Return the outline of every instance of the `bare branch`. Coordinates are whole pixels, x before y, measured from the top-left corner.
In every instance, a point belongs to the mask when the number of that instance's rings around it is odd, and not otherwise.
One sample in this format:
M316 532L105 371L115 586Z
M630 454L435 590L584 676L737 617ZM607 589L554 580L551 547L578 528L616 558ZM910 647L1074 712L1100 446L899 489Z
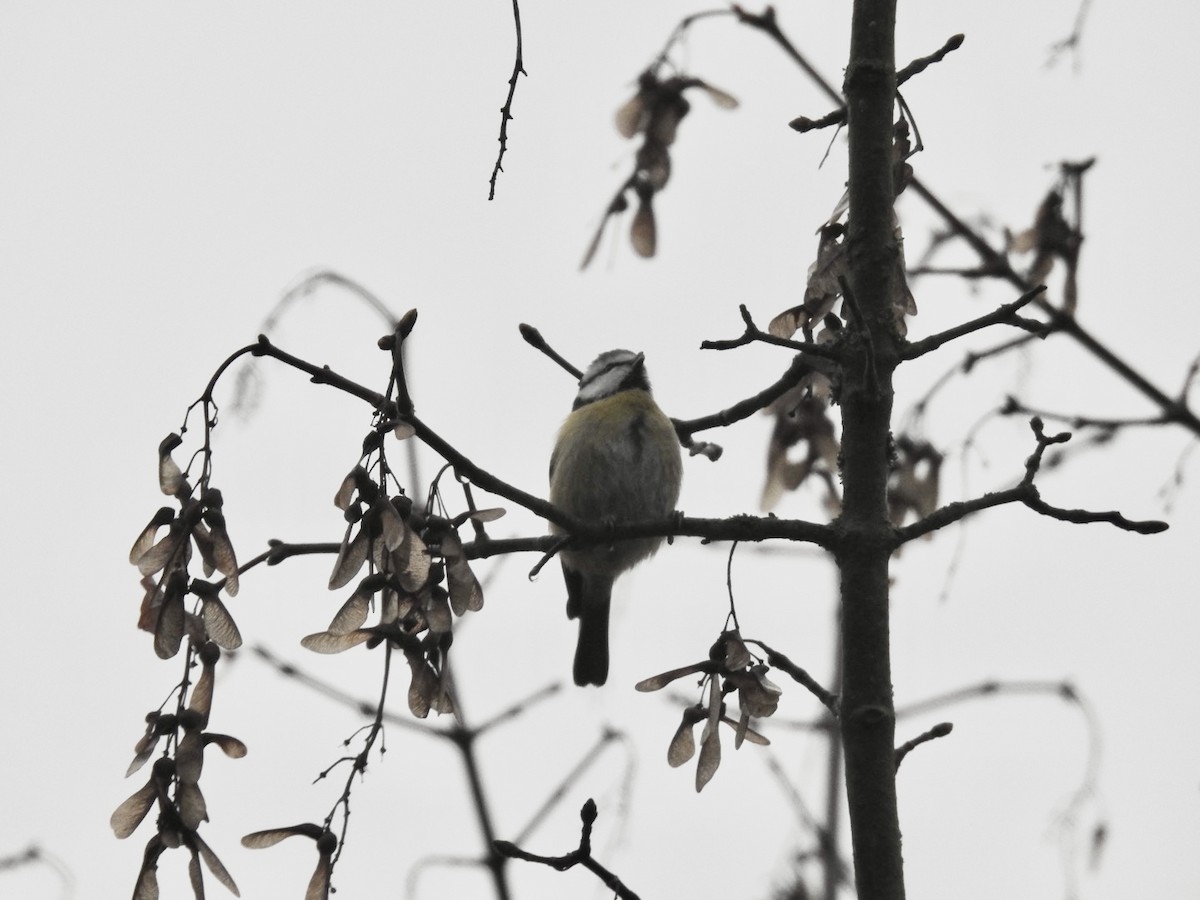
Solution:
M761 641L747 638L745 642L760 647L767 655L767 661L769 665L784 672L812 693L836 718L839 714L838 697L824 688L805 670L793 662L785 654L780 653Z
M930 66L941 61L951 52L959 48L965 40L965 36L960 33L949 38L944 45L932 54L914 60L896 72L897 88L901 85ZM846 108L842 106L837 109L816 120L801 116L789 122L789 126L800 133L831 126L844 124L846 120Z
M1091 5L1091 0L1080 0L1072 30L1067 37L1056 42L1051 46L1045 65L1048 69L1053 67L1061 56L1068 51L1076 51L1082 38L1085 21Z
M1077 414L1064 414L1029 407L1010 395L1006 399L999 411L1000 415L1027 415L1062 422L1073 428L1095 428L1104 431L1113 432L1121 428L1136 426L1153 426L1169 424L1167 419L1162 416L1127 418L1122 419L1084 416Z
M512 107L519 75L528 75L523 66L522 33L519 4L519 0L512 0L514 22L516 34L516 46L513 70L508 81L509 87L505 103L501 110L501 121L498 140L500 145L497 158L490 178L488 200L494 199L497 180L502 168L502 163L507 147L507 125L513 118Z
M697 432L719 427L726 427L747 418L764 409L814 371L812 364L801 355L796 355L788 369L778 381L752 396L716 413L690 420L672 419L678 433L682 436L689 436Z
M949 735L953 728L952 723L944 722L936 725L912 740L906 742L896 749L895 762L896 769L898 770L903 760L911 750L923 743Z
M572 364L551 347L539 330L533 326L522 323L518 326L521 334L525 341L554 361L577 380L582 379L583 372Z
M579 848L563 856L553 857L541 856L524 851L511 842L499 840L493 842L494 849L502 856L549 866L559 871L565 871L577 865L582 865L599 877L606 887L622 900L639 900L638 895L624 885L618 877L595 860L591 853L591 831L598 814L594 800L588 799L581 810L582 827Z
M1001 306L990 313L919 341L907 344L902 350L901 358L907 360L914 359L932 351L951 341L996 324L1010 324L1024 329L1036 335L1045 336L1048 327L1043 323L1027 319L1016 315L1017 311L1024 307L1045 291L1046 286L1042 285L1024 293L1016 300Z
M973 513L992 507L1018 501L1041 515L1078 524L1104 522L1125 530L1143 534L1160 533L1168 528L1167 523L1156 520L1137 521L1128 519L1116 511L1097 512L1078 509L1065 509L1053 506L1042 500L1039 492L1033 482L1047 448L1052 445L1066 442L1072 436L1066 432L1049 436L1044 433L1042 420L1034 416L1030 423L1039 445L1026 461L1024 478L1014 487L1006 490L989 493L973 500L951 503L919 521L896 530L897 545L902 544L958 521Z
M797 341L775 335L761 330L754 322L746 306L741 304L739 310L746 327L743 335L736 339L720 340L704 340L699 349L722 350L732 349L756 342L765 343L828 359L836 359L840 356L834 347L809 341Z

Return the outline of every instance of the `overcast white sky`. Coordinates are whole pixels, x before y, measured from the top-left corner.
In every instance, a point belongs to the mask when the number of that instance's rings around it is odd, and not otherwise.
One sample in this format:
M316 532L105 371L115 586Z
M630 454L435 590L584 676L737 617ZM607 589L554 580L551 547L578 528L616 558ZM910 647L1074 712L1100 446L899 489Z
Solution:
M740 334L739 302L762 322L799 299L815 236L843 190L844 140L818 169L830 136L793 134L787 120L826 113L829 104L765 38L725 21L702 22L678 61L742 101L729 113L698 97L675 146L673 179L659 203L660 258L647 263L611 237L586 275L576 269L593 227L632 159L611 118L679 18L699 8L685 2L523 3L526 66L497 200L485 201L514 41L508 2L482 4L9 3L0 14L0 289L5 310L3 542L8 579L1 675L7 729L0 778L0 857L37 844L73 874L72 894L46 866L0 872L0 894L34 898L128 896L151 825L120 843L107 827L110 811L141 783L121 780L143 721L180 676L134 628L140 593L128 546L158 505L154 451L227 353L251 341L284 288L316 266L357 279L398 311L420 308L410 356L418 411L450 440L510 482L541 492L554 429L571 404L574 384L519 340L517 322L532 322L577 365L616 345L645 350L660 404L679 418L711 412L759 389L787 366L787 352L765 347L702 354L699 341ZM990 678L1073 681L1092 703L1103 740L1096 794L1080 810L1082 829L1104 818L1111 836L1099 869L1078 872L1081 898L1194 896L1200 887L1200 759L1195 552L1200 515L1195 455L1170 511L1159 494L1189 438L1154 430L1081 455L1042 484L1048 501L1170 519L1172 530L1155 538L1047 521L1017 509L990 512L967 529L959 571L942 598L960 530L907 550L895 566L895 687L899 705ZM964 47L904 90L928 149L913 161L920 177L962 215L1026 228L1060 158L1100 157L1088 180L1079 318L1166 391L1175 392L1200 343L1194 276L1197 123L1189 111L1198 11L1180 3L1094 3L1079 56L1046 70L1047 46L1069 33L1076 2L944 3L901 4L898 52L901 63L964 31ZM602 805L596 847L641 897L763 897L789 873L789 853L810 841L756 747L731 753L703 795L663 760L678 714L666 699L632 692L637 679L700 658L724 622L726 553L683 540L618 587L613 676L604 691L567 690L480 744L501 837L512 837L606 724L630 733L527 844L534 852L565 853L577 838L576 809L590 795ZM1079 712L1050 697L1002 697L905 720L902 739L948 718L956 732L906 760L899 781L910 896L1060 898L1066 890L1054 819L1083 776L1088 736ZM212 819L203 832L250 898L302 895L312 863L311 845L243 851L237 837L256 829L324 818L334 785L310 785L358 724L356 715L279 678L248 655L221 669L211 727L247 741L247 759L208 758L203 783ZM269 539L334 540L342 526L330 500L369 426L369 410L278 367L265 367L261 410L247 422L228 412L233 380L222 389L214 475L240 557L251 558ZM429 854L473 855L480 848L458 761L449 748L395 728L362 785L336 885L353 897L402 896L409 867ZM1012 482L1032 444L1021 423L988 421L963 465L963 435L1009 391L1043 406L1103 415L1148 415L1141 399L1060 338L959 382L929 414L926 434L951 452L942 493L951 500ZM478 721L568 673L573 639L555 570L530 583L528 557L506 561L456 645L465 710ZM832 570L813 553L741 549L733 570L742 624L823 678L831 666ZM329 560L303 560L248 575L231 608L247 638L366 698L377 693L378 654L313 657L297 641L325 625L342 598L324 590ZM275 337L284 348L382 389L388 376L379 320L343 292L328 288L294 308ZM704 516L756 511L769 424L758 418L720 436L724 460L688 462L680 508ZM818 68L838 84L848 41L849 2L780 4L781 24ZM1013 298L1007 289L921 281L910 336L923 336ZM773 751L814 809L822 807L823 744L807 734L775 730ZM514 866L518 897L601 897L588 877ZM413 896L489 896L481 872L431 868ZM902 372L898 412L960 356L953 350ZM899 205L911 259L935 221L914 197ZM184 859L177 853L162 865L164 897L187 896ZM818 711L811 697L787 686L780 717L804 721ZM518 513L494 526L496 536L540 533L542 523ZM788 497L780 515L820 517L815 495ZM621 792L626 762L636 765L630 794Z

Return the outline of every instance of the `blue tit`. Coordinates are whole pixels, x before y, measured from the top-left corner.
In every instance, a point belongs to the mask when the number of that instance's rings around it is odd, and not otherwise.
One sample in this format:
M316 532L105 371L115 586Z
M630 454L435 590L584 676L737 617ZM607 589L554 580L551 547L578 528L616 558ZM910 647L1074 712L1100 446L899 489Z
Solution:
M576 517L593 524L613 524L666 518L674 511L681 485L682 463L679 441L673 425L652 399L642 354L619 349L602 353L583 374L571 413L561 427L550 463L550 502ZM621 540L588 548L562 550L561 562L567 589L567 615L580 621L573 673L576 685L605 684L609 666L608 636L611 593L615 578L658 550L661 537Z

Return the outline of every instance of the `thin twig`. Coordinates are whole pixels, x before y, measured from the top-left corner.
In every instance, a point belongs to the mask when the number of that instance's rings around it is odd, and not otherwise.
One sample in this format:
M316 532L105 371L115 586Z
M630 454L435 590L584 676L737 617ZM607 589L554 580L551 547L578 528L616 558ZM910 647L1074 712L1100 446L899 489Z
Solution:
M989 493L969 501L961 501L943 506L923 519L895 531L897 546L944 527L982 510L1018 501L1041 515L1077 524L1108 523L1124 530L1142 534L1160 533L1168 528L1167 523L1157 520L1133 521L1114 511L1097 512L1079 509L1066 509L1053 506L1042 500L1033 480L1041 465L1045 451L1049 446L1070 440L1070 433L1045 436L1041 420L1035 417L1029 422L1039 445L1025 462L1025 475L1014 488Z
M690 420L673 419L676 430L681 436L689 436L701 431L719 427L726 427L751 416L768 406L815 371L813 365L802 355L797 355L783 375L773 384L758 393L716 413Z
M952 723L943 722L931 728L917 737L906 742L895 750L895 766L898 771L903 760L911 750L920 745L929 741L949 735L953 728Z
M516 46L513 70L508 82L509 87L505 103L501 110L501 123L499 131L499 149L497 158L490 178L488 200L494 199L498 174L503 171L502 163L507 147L507 125L513 118L512 107L519 75L528 75L523 66L523 53L522 30L520 17L519 0L512 0L513 14L516 36Z
M897 87L902 85L911 78L927 69L931 65L940 62L951 52L959 48L966 38L962 33L950 37L944 45L932 54L914 60L896 72ZM796 131L805 132L830 126L843 124L846 120L846 110L844 105L816 120L801 116L788 123Z
M761 641L753 639L746 639L744 643L753 644L761 648L767 655L768 664L784 672L812 693L836 718L839 714L839 708L838 697L824 688L805 670L791 661L788 657L772 648Z
M1041 336L1046 333L1046 324L1016 316L1017 312L1045 291L1044 285L1028 291L1016 300L1002 305L992 312L916 342L909 343L902 349L901 358L907 360L914 359L938 348L948 342L996 324L1011 324Z
M579 848L562 856L554 857L541 856L524 851L511 842L496 840L493 845L496 851L503 856L549 866L559 871L565 871L579 864L595 874L614 895L622 900L639 900L638 895L624 885L618 877L594 859L591 853L591 837L592 827L598 815L595 801L589 798L581 809L582 825Z
M739 310L746 327L744 333L736 339L716 340L706 340L701 343L700 350L726 350L741 347L754 342L765 343L786 348L813 356L836 360L840 355L834 347L809 341L797 341L775 335L761 330L754 322L745 304L739 304Z

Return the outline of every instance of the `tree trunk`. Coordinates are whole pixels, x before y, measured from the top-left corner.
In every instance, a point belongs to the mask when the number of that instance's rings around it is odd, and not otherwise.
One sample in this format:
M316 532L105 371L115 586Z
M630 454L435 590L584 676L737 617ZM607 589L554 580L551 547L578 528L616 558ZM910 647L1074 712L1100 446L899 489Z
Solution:
M850 57L845 79L849 140L849 210L847 244L850 289L846 304L850 337L841 388L843 511L837 523L839 535L835 552L840 571L844 675L840 717L845 757L847 796L859 900L899 900L905 896L895 784L895 729L890 660L888 565L892 547L887 505L887 486L891 448L892 373L897 362L900 339L895 331L893 305L898 248L893 223L892 120L896 87L894 52L895 0L855 0Z

